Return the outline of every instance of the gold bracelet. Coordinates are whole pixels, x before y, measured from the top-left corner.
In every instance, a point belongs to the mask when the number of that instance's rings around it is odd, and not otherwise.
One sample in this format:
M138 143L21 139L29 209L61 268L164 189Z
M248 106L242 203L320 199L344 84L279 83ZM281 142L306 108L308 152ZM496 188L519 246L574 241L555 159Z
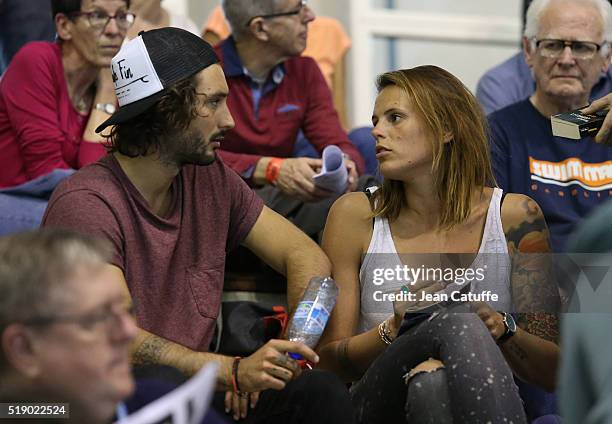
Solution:
M390 336L390 332L387 327L387 322L386 320L382 322L381 322L378 327L378 332L381 339L385 344L390 345L393 341Z

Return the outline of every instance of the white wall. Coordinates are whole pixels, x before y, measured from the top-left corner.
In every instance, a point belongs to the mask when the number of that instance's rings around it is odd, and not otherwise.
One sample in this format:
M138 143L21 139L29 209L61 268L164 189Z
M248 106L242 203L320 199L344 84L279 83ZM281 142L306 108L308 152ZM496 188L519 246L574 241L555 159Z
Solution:
M167 9L172 11L178 14L183 14L183 15L187 14L187 0L163 0L162 6Z
M349 30L353 40L350 69L351 119L353 126L369 124L375 94L374 81L377 74L389 70L393 58L396 69L406 68L427 64L433 64L449 70L465 83L470 89L474 90L478 79L486 70L517 52L520 39L521 0L504 1L476 0L457 1L453 0L430 0L426 2L416 2L412 0L395 0L398 9L391 10L383 8L387 0L345 0L350 9L350 25ZM396 39L392 44L388 41L389 36Z

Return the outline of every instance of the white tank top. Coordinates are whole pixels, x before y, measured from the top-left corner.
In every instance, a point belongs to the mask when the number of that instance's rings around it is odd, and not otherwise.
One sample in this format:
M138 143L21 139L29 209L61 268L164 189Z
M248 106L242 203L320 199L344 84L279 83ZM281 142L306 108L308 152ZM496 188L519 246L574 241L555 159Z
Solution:
M387 293L394 293L399 291L406 282L404 274L402 280L386 279L381 285L375 284L373 278L376 272L379 278L375 280L379 283L382 277L380 269L394 269L403 265L394 245L388 220L382 217L375 217L372 238L360 268L360 275L361 301L359 331L364 332L376 326L393 314L393 304L389 301L380 301L380 292ZM495 188L489 205L482 239L477 255L469 267L474 270L474 275L479 277L471 280L470 292L474 294L488 292L498 295L497 302L487 298L487 303L496 310L511 311L510 271L511 263L503 230L500 211L502 192L500 188ZM458 286L453 284L455 291Z

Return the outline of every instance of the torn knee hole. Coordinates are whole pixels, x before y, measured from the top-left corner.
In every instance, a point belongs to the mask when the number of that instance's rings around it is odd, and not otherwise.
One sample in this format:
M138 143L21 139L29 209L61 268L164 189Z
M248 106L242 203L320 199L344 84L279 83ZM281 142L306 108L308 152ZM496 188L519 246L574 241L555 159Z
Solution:
M411 379L418 374L423 373L430 373L442 368L444 368L444 364L440 361L436 359L431 358L422 362L416 366L404 375L405 384L408 384Z

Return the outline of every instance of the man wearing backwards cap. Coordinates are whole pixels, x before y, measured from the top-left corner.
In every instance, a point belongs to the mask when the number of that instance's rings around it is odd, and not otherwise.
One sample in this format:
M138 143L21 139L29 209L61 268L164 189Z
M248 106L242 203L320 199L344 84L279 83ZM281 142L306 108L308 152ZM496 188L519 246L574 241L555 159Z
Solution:
M215 158L224 134L235 125L226 103L228 89L222 69L212 48L197 36L176 28L163 28L143 33L125 45L113 59L111 67L120 109L98 128L98 133L112 124L110 155L74 174L55 190L43 219L43 225L66 227L108 239L114 248L109 267L125 282L134 304L139 331L134 347L134 363L171 365L191 376L209 361L219 361L218 389L235 392L226 397L226 409L234 409L234 417L246 415L247 403L255 404L258 396L248 394L263 391L255 409L248 417L249 422L351 422L350 401L345 388L335 376L321 371L308 372L300 376L300 368L285 352L296 352L316 363L318 356L305 345L282 340L272 340L252 355L241 359L208 353L221 302L225 256L226 252L242 244L288 278L288 306L294 307L310 277L330 274L330 263L316 244L287 221L266 207L236 174ZM329 402L324 410L314 406L323 401Z

